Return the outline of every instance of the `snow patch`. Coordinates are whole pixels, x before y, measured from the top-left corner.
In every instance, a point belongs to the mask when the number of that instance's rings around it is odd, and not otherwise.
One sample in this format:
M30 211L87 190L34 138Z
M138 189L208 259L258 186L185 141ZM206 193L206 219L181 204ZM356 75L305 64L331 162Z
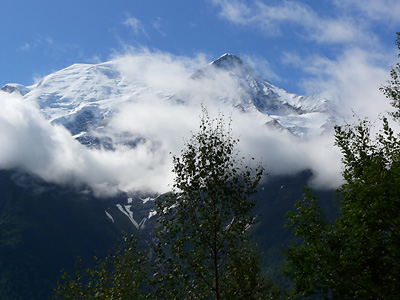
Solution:
M149 212L148 219L149 219L157 215L157 211L156 210L152 210Z
M112 216L111 217L111 213L110 215L106 210L105 213L110 220L114 223L115 222Z
M149 197L145 198L140 198L139 196L140 199L143 203L144 204L149 201L154 201L156 198Z
M139 223L135 220L133 216L133 212L131 210L132 205L126 205L116 204L117 208L125 215L126 215L134 226L138 229L144 229L145 221L146 223L146 218L143 218Z

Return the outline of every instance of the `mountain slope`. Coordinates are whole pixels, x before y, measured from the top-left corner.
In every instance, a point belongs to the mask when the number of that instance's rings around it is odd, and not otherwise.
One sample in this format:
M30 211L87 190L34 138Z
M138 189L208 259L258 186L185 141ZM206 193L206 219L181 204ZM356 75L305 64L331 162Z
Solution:
M122 231L139 237L139 231L115 206L127 204L126 197L122 195L113 198L97 199L90 193L83 193L70 188L49 184L34 176L16 171L0 171L0 299L49 299L57 282L61 280L61 269L67 270L71 274L75 263L79 256L85 265L93 263L93 256L104 257L110 250L115 248L122 237ZM149 208L136 205L135 217L139 219L143 215L147 216ZM141 237L146 235L146 228L141 229ZM113 217L113 222L107 217L107 213Z

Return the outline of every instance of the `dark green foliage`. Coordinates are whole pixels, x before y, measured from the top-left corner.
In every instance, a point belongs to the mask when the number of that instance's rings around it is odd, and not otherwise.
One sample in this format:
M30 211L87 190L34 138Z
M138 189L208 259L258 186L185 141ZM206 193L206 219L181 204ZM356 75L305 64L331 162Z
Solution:
M302 296L316 295L328 299L398 299L400 289L400 140L390 127L387 119L382 117L382 130L374 137L371 133L371 124L367 121L361 121L355 126L336 127L336 144L343 153L343 177L345 182L338 191L338 202L341 215L332 222L328 222L317 198L310 193L305 194L302 201L297 202L296 211L287 213L288 225L298 239L285 252L287 259L284 272L293 281L297 295ZM386 87L385 94L391 98L395 107L400 108L398 100L400 87L397 75L393 76L392 86ZM398 112L392 116L398 119Z
M148 299L146 291L149 291L149 263L148 252L137 249L136 241L131 238L126 238L126 249L119 249L113 254L111 254L103 261L96 258L96 267L84 269L77 264L75 277L73 278L65 272L63 276L64 283L59 285L56 291L56 299L98 299L133 300Z
M256 221L256 216L253 210L255 203L250 196L254 194L263 173L263 169L260 164L254 168L243 166L243 159L239 159L235 147L237 141L225 130L222 117L211 121L204 109L199 133L192 137L179 157L173 156L174 170L176 176L172 193L156 203L160 216L159 223L157 252L158 282L159 291L173 299L268 299L272 293L271 282L265 279L261 271L261 261L254 246L249 240L247 231Z
M344 155L343 161L344 167L343 175L346 182L338 191L341 216L331 223L326 220L317 198L308 193L296 205L297 210L288 214L288 224L300 241L292 244L286 252L287 262L285 272L294 281L296 290L301 295L309 296L317 292L328 298L351 299L394 299L400 288L400 211L396 208L400 207L400 166L399 157L400 143L384 119L384 129L374 140L369 136L370 125L365 121L355 127L336 128L336 140Z

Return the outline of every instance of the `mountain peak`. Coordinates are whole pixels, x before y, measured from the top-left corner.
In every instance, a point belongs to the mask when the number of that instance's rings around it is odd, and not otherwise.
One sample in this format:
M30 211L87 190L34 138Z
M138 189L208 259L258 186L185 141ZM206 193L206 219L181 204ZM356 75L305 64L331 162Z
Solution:
M245 64L241 58L233 54L226 53L224 54L216 60L211 63L214 67L220 68L228 70L242 66Z
M11 94L16 93L22 96L23 96L30 92L32 88L24 86L20 84L10 83L12 84L7 84L2 87L1 90L1 91L6 92Z

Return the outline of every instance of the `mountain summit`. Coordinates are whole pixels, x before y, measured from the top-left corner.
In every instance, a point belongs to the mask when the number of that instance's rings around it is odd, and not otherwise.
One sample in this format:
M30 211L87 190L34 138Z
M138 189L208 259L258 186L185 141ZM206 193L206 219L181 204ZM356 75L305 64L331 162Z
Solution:
M241 68L246 67L245 64L241 58L233 54L229 54L227 53L225 54L224 54L216 60L211 63L212 66L223 69L228 70L228 71L237 68Z
M325 129L330 127L336 119L337 115L332 103L327 99L319 95L305 96L290 93L272 84L252 69L237 56L232 54L224 54L219 58L196 72L193 77L196 78L213 77L217 73L222 73L226 75L234 82L237 89L236 97L232 97L224 100L244 112L252 112L258 114L262 114L266 119L265 123L272 126L288 130L293 134L297 136L303 136L311 134L318 134L323 133Z

